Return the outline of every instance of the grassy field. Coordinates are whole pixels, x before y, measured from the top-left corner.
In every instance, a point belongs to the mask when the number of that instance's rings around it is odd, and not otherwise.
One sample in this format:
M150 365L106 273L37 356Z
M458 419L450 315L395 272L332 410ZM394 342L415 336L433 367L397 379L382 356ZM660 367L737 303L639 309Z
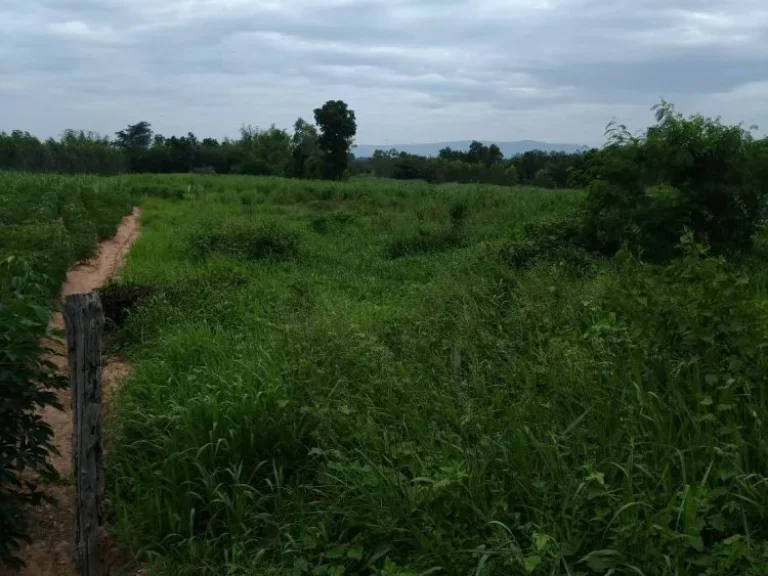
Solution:
M41 380L39 337L45 330L45 296L54 294L68 266L91 253L135 203L141 204L143 231L118 282L104 297L140 295L123 325L109 333L108 343L136 367L110 411L107 479L117 539L159 574L301 575L700 574L768 575L768 442L763 431L768 417L768 271L768 235L761 233L751 254L728 260L711 255L684 235L684 255L656 267L624 254L605 260L565 242L551 230L570 229L584 192L363 179L337 183L247 177L187 176L58 177L0 173L0 375L10 376L22 398L25 382ZM0 522L15 529L16 524L4 473L0 477Z
M134 176L120 181L135 197L143 197L143 232L121 277L126 288L145 294L117 335L116 344L136 368L112 412L108 477L118 539L149 561L158 574L414 575L419 574L765 574L768 563L768 448L761 424L768 419L766 376L766 272L759 261L728 262L707 255L688 239L685 257L659 268L623 256L607 261L579 253L542 249L548 238L535 237L536 222L570 218L582 192L363 180L329 183L236 177Z

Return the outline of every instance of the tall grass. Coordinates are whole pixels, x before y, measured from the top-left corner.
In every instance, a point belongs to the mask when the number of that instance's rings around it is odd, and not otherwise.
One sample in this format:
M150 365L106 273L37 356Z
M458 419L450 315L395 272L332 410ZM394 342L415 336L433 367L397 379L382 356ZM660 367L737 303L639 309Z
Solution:
M112 420L108 475L119 540L152 562L159 574L765 574L767 556L768 448L762 427L767 418L765 273L708 256L687 237L684 257L664 267L646 265L627 256L609 261L591 260L577 269L563 256L510 261L508 246L523 237L525 226L567 213L580 196L579 192L382 182L314 183L273 179L186 177L134 178L127 186L185 190L182 200L166 194L144 200L144 231L123 272L126 283L157 288L130 316L121 334L136 371L120 393ZM208 230L237 230L237 237L290 236L296 257L261 259L238 249L210 250L204 259L190 249ZM391 256L391 247L423 230L451 231L459 226L461 242Z

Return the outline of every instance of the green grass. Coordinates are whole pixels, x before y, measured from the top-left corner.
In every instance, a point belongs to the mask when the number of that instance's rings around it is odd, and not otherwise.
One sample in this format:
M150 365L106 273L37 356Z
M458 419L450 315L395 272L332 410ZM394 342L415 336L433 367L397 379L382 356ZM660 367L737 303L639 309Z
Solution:
M119 337L136 371L120 393L113 416L107 475L119 541L137 552L158 574L765 574L768 563L768 447L762 428L767 421L765 273L700 254L689 241L687 256L665 267L651 267L626 257L605 261L578 255L578 270L562 253L532 252L523 228L569 214L583 196L581 192L360 180L341 184L240 177L132 176L121 181L134 194L144 194L143 232L124 269L123 282L154 288L130 315ZM456 205L466 206L457 225Z

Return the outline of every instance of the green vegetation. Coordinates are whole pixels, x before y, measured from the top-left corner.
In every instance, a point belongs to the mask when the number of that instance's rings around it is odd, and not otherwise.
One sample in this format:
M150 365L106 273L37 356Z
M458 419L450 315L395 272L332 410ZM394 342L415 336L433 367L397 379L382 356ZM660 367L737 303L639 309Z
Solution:
M571 153L534 150L505 159L497 145L486 146L474 140L466 153L444 147L435 158L415 155L393 149L388 151L377 150L370 159L364 158L356 159L350 168L357 173L370 173L379 177L403 180L419 179L435 183L457 182L464 183L483 183L512 186L517 184L530 185L543 188L571 188L587 186L592 176L589 168L601 152L595 149Z
M8 134L0 131L0 170L12 170L30 172L119 174L127 170L128 164L126 157L116 148L112 146L107 138L91 132L68 130L64 132L59 140L49 139L42 141L27 132L16 130Z
M155 134L149 121L142 121L115 132L115 140L90 132L66 130L58 140L52 138L42 141L27 132L15 131L9 134L0 131L0 170L57 173L85 173L111 175L127 172L142 173L178 173L271 175L304 178L342 179L347 171L351 147L356 131L355 113L342 100L329 101L314 111L317 128L300 118L296 121L294 135L273 126L265 130L250 126L241 127L239 140L226 138L220 142L214 138L199 139L192 131L181 137Z
M499 147L473 141L466 152L444 148L435 159L392 150L377 150L371 158L354 158L353 140L357 130L355 114L343 101L333 99L314 111L316 126L298 117L292 134L273 125L266 129L243 125L237 139L198 138L192 131L183 136L165 136L154 132L150 122L142 121L115 132L115 140L90 132L66 130L59 139L40 140L26 132L0 133L0 169L52 173L86 173L108 175L126 173L166 173L235 174L337 180L348 176L371 175L402 180L424 180L435 183L483 183L510 186L520 184L548 188L586 187L592 176L590 169L600 151L594 150L573 153L532 151L505 159Z
M768 451L762 424L768 416L766 389L766 276L757 254L738 261L710 255L690 233L678 235L679 256L664 266L643 263L626 250L610 261L580 246L580 192L376 181L328 184L280 180L205 177L183 200L151 199L144 203L144 232L123 273L127 285L152 285L157 291L131 311L121 334L137 371L120 396L111 429L114 443L109 470L119 539L151 561L159 573L304 574L608 574L763 574L768 556L766 463ZM295 235L298 251L293 259L263 260L225 249L200 260L189 248L205 230L251 229L256 239L274 224ZM179 186L178 180L157 177L158 188ZM572 235L551 233L557 222Z
M768 177L766 146L741 129L700 117L683 118L663 103L656 124L637 137L615 129L606 147L569 172L590 181L586 191L411 182L367 178L331 182L265 177L196 175L133 175L87 182L143 203L143 231L113 292L123 307L111 312L121 325L114 341L135 367L110 416L107 476L117 538L160 574L388 575L689 575L765 575L768 564L768 359L768 232L763 221ZM284 165L319 171L318 131L299 122ZM502 164L495 150L475 147L470 158L441 158L487 168ZM556 178L533 164L524 169L543 184Z
M640 136L631 136L623 126L610 126L609 142L593 166L595 178L589 187L589 197L583 215L583 240L590 248L612 255L624 245L652 260L666 259L673 255L681 230L688 228L717 251L738 254L749 249L754 235L765 216L765 201L768 189L768 141L754 141L749 133L740 126L725 126L719 121L697 116L686 119L669 104L664 102L656 107L657 123Z
M52 449L52 429L41 419L40 410L47 406L59 407L54 391L67 382L54 374L56 368L45 359L50 349L41 340L42 336L56 337L48 329L49 316L53 307L52 296L57 293L68 268L76 261L92 255L99 239L111 236L120 220L130 210L132 202L119 182L82 177L61 177L0 173L0 562L15 567L19 564L14 554L26 536L25 506L38 503L43 496L37 481L55 478L55 472L46 459Z
M323 154L324 177L328 179L341 179L346 171L349 158L350 151L357 128L355 115L354 111L350 110L345 102L339 100L327 102L320 108L314 110L315 120L319 128L320 134L317 140L318 147Z
M40 342L40 336L46 333L51 306L46 305L45 278L35 273L24 261L9 260L0 261L0 398L0 547L0 565L6 564L13 568L18 567L19 561L14 556L20 544L27 539L27 524L23 506L36 504L43 497L37 485L38 479L30 476L29 471L37 470L43 479L55 477L55 472L47 460L49 451L53 450L51 428L41 420L38 410L46 406L58 406L55 390L66 383L53 375L53 366L41 358L50 350Z

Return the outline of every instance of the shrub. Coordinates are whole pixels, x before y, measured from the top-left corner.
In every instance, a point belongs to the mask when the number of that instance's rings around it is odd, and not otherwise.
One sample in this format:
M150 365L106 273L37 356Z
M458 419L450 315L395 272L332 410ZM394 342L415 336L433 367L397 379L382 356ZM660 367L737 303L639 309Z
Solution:
M561 264L566 266L573 272L582 272L588 269L595 261L594 255L582 247L579 243L579 235L580 231L577 218L570 212L566 212L560 215L525 224L523 228L522 240L515 241L504 246L501 251L501 259L516 269L528 269L538 265L549 264Z
M226 254L250 260L285 260L294 258L298 255L299 239L298 235L293 231L283 228L272 222L261 223L254 225L249 222L231 221L223 228L212 229L208 228L200 230L193 235L190 246L190 253L197 258L205 258L214 253Z
M53 431L40 414L47 405L60 408L54 390L66 386L66 380L55 375L55 365L43 359L50 351L40 338L46 334L50 312L48 301L49 280L35 271L23 260L10 258L0 264L0 516L0 561L15 569L22 564L15 556L21 542L29 540L26 534L27 527L22 510L23 506L40 502L43 495L29 471L35 472L42 478L54 478L56 474L47 457L55 449L52 443Z
M677 240L685 227L689 228L697 238L710 244L716 252L741 252L749 248L753 236L764 216L765 195L768 190L768 174L764 167L768 157L765 146L754 142L749 132L738 126L725 126L719 120L696 115L686 119L670 105L664 102L656 108L658 122L639 137L633 137L623 126L609 125L608 143L594 169L598 178L590 184L583 217L583 241L589 248L613 255L623 244L650 260L666 260L676 253Z

